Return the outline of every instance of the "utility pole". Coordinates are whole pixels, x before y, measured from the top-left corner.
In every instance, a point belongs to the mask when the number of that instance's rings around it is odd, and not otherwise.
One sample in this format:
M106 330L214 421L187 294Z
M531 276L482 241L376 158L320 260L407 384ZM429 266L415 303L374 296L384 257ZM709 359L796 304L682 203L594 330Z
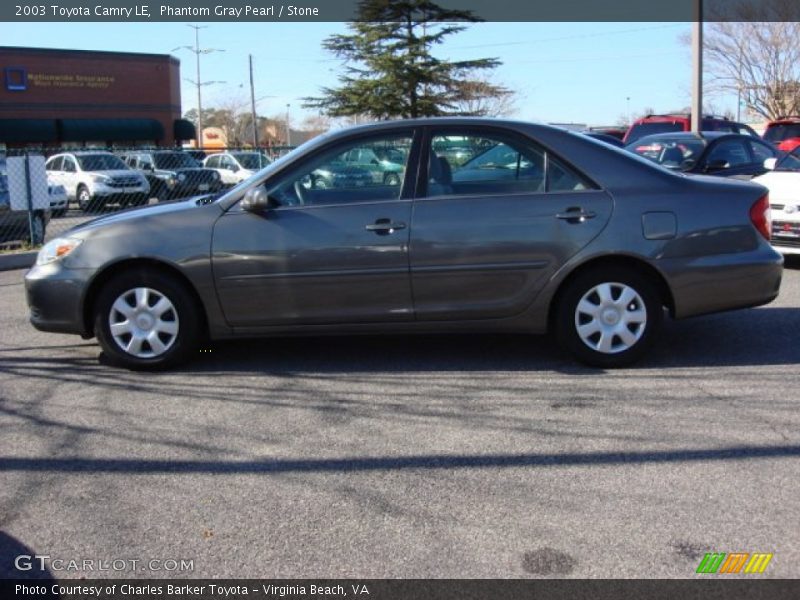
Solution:
M196 54L196 80L186 79L189 82L197 86L197 107L198 112L197 121L197 147L201 150L203 145L202 138L203 125L202 120L202 109L201 86L219 83L226 83L223 81L214 81L202 82L200 72L200 54L208 54L212 52L221 52L225 50L209 48L205 49L201 49L199 43L199 30L207 28L206 26L201 26L186 24L195 30L195 46L181 46L173 49L172 52L182 49L186 49Z
M254 88L253 65L252 55L250 53L249 58L249 71L250 81L251 103L252 122L253 130L253 143L254 149L258 150L258 129L255 99Z
M288 102L286 105L286 145L291 147L291 139L289 117L290 104Z
M703 0L694 0L693 13L692 48L692 98L691 121L691 131L698 134L702 129L702 111L703 103L702 99L703 89L702 55L703 47Z

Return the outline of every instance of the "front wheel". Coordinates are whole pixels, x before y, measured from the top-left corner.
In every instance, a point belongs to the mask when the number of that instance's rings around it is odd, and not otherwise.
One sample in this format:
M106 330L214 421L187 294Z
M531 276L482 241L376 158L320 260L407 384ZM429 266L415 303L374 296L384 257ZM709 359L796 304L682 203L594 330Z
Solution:
M110 280L101 290L96 302L94 332L104 351L113 362L130 369L152 370L166 368L184 361L196 351L201 329L201 320L198 308L183 284L160 272L140 270L122 274Z
M92 195L87 187L83 185L80 185L77 190L77 200L80 210L86 213L95 212L99 210L102 206L102 202L98 200L96 196Z
M647 277L631 269L611 267L583 273L568 283L561 297L556 315L555 330L559 343L579 360L589 365L604 368L615 368L629 365L640 359L652 344L663 322L663 307L657 288Z

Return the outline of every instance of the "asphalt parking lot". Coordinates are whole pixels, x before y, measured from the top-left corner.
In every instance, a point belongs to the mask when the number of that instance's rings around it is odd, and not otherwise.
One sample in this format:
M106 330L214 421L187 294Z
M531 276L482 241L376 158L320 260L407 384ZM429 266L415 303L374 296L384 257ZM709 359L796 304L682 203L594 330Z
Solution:
M762 577L800 577L800 395L797 390L800 355L800 260L789 263L779 299L764 307L667 324L656 350L636 368L605 372L576 365L546 338L521 336L317 338L215 344L180 371L156 374L134 373L101 365L95 341L38 332L28 325L21 271L0 273L0 577L25 575L13 570L14 556L31 553L66 560L140 560L132 571L53 571L57 577L360 577L364 578L691 577L705 552L769 552L775 555ZM163 560L193 560L192 569L165 571Z

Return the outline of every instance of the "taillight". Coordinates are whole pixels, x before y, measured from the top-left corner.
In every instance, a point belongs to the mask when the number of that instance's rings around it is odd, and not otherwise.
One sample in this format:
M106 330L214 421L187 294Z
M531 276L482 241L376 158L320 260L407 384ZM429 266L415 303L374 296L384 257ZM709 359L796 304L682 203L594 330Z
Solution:
M769 242L771 235L771 214L768 194L767 193L753 204L749 212L751 221L755 227L764 238Z

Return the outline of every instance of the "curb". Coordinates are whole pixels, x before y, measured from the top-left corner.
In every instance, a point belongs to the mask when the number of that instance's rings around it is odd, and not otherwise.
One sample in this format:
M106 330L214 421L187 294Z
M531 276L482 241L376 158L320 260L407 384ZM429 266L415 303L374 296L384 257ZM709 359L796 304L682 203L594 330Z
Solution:
M34 265L38 253L34 251L32 252L23 252L11 254L0 254L0 271L4 271L28 268Z

